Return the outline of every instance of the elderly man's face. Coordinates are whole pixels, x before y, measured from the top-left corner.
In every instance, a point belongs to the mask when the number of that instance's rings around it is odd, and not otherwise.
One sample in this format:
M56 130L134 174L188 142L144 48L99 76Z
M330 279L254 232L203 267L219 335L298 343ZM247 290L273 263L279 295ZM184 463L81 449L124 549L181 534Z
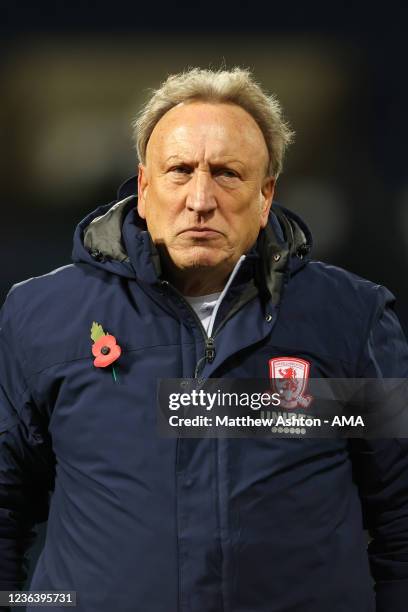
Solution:
M139 189L138 212L146 221L148 229L155 243L166 251L171 261L179 271L210 267L229 273L241 255L253 245L261 228L265 227L274 191L274 178L265 178L268 159L268 152L261 130L251 116L238 105L195 102L176 106L166 113L155 126L147 146L146 165L139 168Z

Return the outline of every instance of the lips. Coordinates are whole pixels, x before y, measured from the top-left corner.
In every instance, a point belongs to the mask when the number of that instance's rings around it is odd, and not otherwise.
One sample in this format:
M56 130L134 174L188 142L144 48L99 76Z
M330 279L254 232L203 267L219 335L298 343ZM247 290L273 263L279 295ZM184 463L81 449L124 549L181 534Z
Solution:
M191 227L181 231L180 233L186 233L205 234L220 234L220 232L219 231L209 227Z

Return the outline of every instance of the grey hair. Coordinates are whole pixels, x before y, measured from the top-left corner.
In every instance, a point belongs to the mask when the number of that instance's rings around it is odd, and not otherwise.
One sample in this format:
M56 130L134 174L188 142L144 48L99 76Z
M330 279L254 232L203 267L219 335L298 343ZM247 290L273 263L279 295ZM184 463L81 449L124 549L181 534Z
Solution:
M145 165L147 145L154 127L165 113L178 104L198 101L220 103L232 103L241 107L251 115L258 125L263 134L269 154L268 175L277 178L282 170L284 154L287 146L292 142L294 134L288 123L284 121L280 103L274 95L267 95L255 81L249 70L236 67L231 70L221 70L215 71L207 69L193 68L181 73L170 75L158 89L154 90L132 125L137 152L140 161Z

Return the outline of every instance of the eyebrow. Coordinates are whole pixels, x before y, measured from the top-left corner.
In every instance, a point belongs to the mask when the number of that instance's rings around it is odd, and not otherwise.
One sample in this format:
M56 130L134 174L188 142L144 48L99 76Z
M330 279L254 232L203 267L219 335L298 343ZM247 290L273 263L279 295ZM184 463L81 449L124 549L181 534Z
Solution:
M207 161L210 167L216 168L224 166L226 164L237 164L241 166L245 166L244 162L240 161L239 159L233 158L227 158L229 157L223 158L216 159L214 161L210 162ZM172 155L164 160L164 163L168 163L172 161L183 163L187 165L193 165L191 166L197 165L197 162L189 160L180 155Z

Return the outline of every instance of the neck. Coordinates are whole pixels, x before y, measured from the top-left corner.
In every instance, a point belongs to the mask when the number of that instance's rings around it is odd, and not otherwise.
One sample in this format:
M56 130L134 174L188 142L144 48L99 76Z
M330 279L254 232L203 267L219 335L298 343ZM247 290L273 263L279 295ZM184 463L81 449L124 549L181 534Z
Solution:
M177 288L183 295L191 297L206 295L222 291L227 283L231 270L227 273L217 274L215 270L211 268L199 267L189 270L171 269L165 266L163 276Z
M179 268L167 257L161 257L162 269L162 276L172 284L181 293L186 296L193 297L211 294L211 293L222 292L235 265L229 262L218 266L198 266L190 268Z

